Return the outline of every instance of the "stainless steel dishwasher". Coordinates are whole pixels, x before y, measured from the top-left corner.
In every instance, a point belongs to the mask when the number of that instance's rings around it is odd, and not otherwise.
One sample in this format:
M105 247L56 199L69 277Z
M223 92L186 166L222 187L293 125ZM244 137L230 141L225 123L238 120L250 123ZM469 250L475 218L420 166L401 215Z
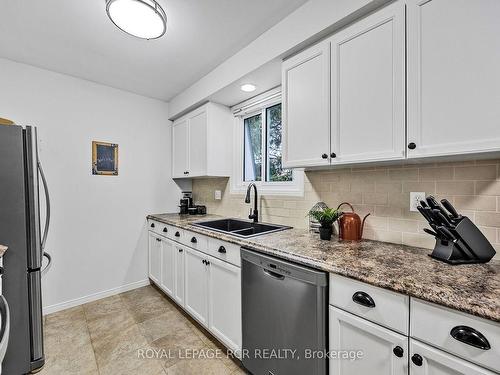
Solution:
M242 344L243 348L242 359L244 367L254 375L320 375L327 374L327 360L324 355L327 348L327 296L328 278L326 273L242 248ZM311 357L314 352L317 358L306 358Z

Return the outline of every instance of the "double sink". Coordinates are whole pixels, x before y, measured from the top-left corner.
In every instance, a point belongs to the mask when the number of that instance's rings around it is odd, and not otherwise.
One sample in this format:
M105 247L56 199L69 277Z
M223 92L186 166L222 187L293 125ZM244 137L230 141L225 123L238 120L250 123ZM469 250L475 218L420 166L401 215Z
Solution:
M198 222L191 224L194 226L203 228L231 235L242 238L248 238L280 231L292 228L291 227L279 225L263 223L258 223L235 219L220 219L202 222Z

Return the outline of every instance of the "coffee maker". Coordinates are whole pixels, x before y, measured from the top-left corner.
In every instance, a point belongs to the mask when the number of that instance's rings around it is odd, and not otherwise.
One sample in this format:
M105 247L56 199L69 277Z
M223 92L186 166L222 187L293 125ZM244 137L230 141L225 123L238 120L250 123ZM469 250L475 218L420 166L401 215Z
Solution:
M193 208L193 197L192 192L188 191L183 191L182 193L182 197L180 200L180 206L179 204L180 212L178 212L182 215L188 214L189 212L189 208Z

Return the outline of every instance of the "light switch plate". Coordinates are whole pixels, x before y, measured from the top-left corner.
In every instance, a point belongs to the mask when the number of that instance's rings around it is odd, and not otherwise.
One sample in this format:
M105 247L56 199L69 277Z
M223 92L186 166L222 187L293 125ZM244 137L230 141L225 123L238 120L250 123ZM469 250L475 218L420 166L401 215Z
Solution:
M222 194L221 190L215 190L214 193L214 199L217 200L221 200L222 198Z
M425 192L410 192L410 211L414 212L418 212L417 206L419 205L421 200L425 200Z

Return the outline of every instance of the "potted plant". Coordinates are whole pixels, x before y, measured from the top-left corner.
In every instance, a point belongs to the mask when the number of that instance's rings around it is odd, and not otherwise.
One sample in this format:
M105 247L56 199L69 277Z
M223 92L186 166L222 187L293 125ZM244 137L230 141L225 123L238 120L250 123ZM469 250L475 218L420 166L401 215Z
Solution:
M321 226L319 229L320 235L320 239L325 240L330 240L332 235L333 229L333 223L338 220L341 215L343 214L340 210L331 208L326 208L318 210L313 209L309 211L308 215L312 218L319 222Z

